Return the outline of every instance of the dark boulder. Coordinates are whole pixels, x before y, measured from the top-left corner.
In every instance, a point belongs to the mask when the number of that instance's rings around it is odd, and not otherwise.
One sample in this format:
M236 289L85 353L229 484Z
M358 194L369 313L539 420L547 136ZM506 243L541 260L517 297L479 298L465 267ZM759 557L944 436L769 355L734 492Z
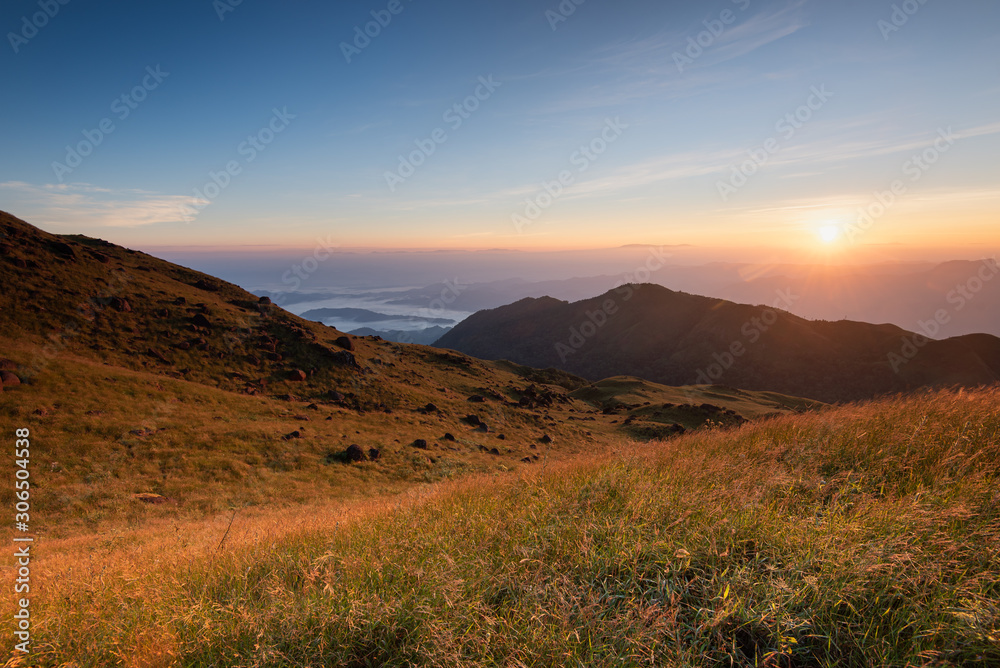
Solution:
M486 403L486 398L481 395L473 395L468 397L467 401L475 403Z
M353 368L360 368L353 354L345 350L341 350L331 355L331 359L336 363L343 366L347 366Z
M5 388L10 388L18 386L21 384L20 378L9 370L2 370L0 373L0 380Z
M427 449L428 445L426 439L415 439L411 445L414 447L421 449Z
M381 453L379 449L373 447L368 450L368 456L370 460L374 461L378 461L381 457Z
M355 444L351 444L344 451L344 456L347 461L356 462L366 461L367 457L361 447Z
M196 326L201 327L212 329L212 324L204 314L198 313L191 318L191 323Z
M306 380L307 376L305 372L300 369L293 369L288 372L288 380L295 382L301 382Z
M119 297L112 297L110 302L112 307L117 311L122 312L131 312L132 308L130 304L126 299Z
M66 243L62 242L50 242L49 246L51 250L60 255L65 259L72 261L76 261L76 253L73 247Z
M336 339L334 343L339 347L345 350L349 351L353 351L354 347L352 339L346 336L341 336Z

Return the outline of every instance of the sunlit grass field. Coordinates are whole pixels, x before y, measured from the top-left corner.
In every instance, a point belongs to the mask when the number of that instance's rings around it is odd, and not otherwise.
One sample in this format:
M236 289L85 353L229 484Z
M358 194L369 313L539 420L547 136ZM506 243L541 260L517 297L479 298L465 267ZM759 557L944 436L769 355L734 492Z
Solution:
M511 473L490 473L414 487L408 493L360 502L283 508L196 521L151 523L137 531L49 541L33 563L33 652L23 665L143 666L1000 666L1000 390L932 393L768 419L731 430L700 431L663 442L622 443L612 450ZM4 597L3 636L11 638L12 597Z

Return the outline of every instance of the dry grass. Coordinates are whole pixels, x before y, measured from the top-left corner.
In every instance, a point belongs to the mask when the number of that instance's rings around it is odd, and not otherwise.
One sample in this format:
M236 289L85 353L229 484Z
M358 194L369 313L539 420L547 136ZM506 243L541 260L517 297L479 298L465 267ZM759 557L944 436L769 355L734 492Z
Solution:
M564 462L516 475L481 475L356 504L334 504L239 514L222 548L217 547L230 519L222 515L208 523L152 524L137 532L48 542L34 567L42 586L33 600L37 665L124 666L542 666L737 665L741 666L996 665L1000 660L1000 530L1000 390L892 399L760 422L732 432L709 431L647 446L623 443L616 454Z

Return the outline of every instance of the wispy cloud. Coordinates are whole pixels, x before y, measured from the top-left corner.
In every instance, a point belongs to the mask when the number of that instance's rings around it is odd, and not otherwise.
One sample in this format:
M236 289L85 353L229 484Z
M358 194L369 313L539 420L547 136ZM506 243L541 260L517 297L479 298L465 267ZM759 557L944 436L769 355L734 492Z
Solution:
M645 37L609 43L597 47L585 57L560 66L548 66L534 73L512 78L538 78L556 81L588 76L594 83L574 85L570 94L542 102L532 113L543 115L563 114L588 109L621 106L652 98L671 100L685 98L733 85L738 80L743 86L757 81L786 75L765 71L734 72L731 68L716 68L711 66L737 59L794 33L808 25L801 10L806 0L799 0L744 17L734 5L738 20L730 26L681 75L674 66L673 53L684 53L690 39L706 29L700 22L684 30L664 29Z
M67 229L78 230L105 227L135 227L184 221L183 212L186 206L198 203L192 196L166 195L138 189L111 189L84 183L35 185L21 181L0 182L0 190L4 191L7 206L16 214L37 223Z

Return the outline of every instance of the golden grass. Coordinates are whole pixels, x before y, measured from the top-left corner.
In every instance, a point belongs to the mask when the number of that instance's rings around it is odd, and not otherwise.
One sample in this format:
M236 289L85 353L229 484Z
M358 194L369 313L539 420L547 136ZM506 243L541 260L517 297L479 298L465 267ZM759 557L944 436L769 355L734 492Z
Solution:
M891 399L750 424L737 431L707 431L648 446L622 442L616 451L509 474L478 475L367 501L240 511L221 547L231 516L216 515L210 521L152 524L134 532L42 542L34 569L41 586L34 599L36 665L361 666L771 665L776 666L904 665L987 665L1000 663L1000 390L982 390Z

